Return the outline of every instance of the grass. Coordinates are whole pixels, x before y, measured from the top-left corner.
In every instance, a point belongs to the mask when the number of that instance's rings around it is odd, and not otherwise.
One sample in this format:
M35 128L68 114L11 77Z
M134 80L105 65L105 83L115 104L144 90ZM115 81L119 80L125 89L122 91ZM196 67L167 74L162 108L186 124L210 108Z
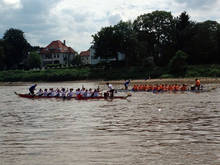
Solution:
M175 78L175 76L169 73L167 68L153 67L155 68L132 67L122 67L110 68L106 69L103 67L95 68L97 67L82 67L78 68L54 69L50 69L38 71L31 70L27 71L21 70L16 70L0 71L0 82L14 82L21 81L25 82L32 81L41 81L56 82L63 81L86 80L95 80L99 79L106 80L110 80L133 79L144 79L149 77L154 78ZM184 77L192 78L190 77L220 77L220 65L196 65L192 66L188 66Z

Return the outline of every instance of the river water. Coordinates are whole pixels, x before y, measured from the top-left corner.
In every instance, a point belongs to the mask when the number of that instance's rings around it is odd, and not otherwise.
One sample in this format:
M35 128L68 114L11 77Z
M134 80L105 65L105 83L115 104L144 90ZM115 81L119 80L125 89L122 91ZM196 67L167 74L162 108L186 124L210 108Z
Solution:
M110 164L119 165L134 165L132 164L149 165L220 165L220 89L219 87L209 92L197 93L186 92L184 93L169 93L155 94L148 92L132 93L132 96L126 100L117 100L109 101L101 100L97 101L93 100L84 101L70 100L44 99L35 100L17 97L13 92L26 93L30 84L16 86L0 86L0 165L68 165L72 164L83 165L89 164L100 165L106 165ZM81 87L82 83L41 83L36 88L61 87L75 88ZM97 82L88 82L83 85L89 88L98 86ZM126 93L118 93L118 95L126 95ZM211 87L217 84L207 85Z

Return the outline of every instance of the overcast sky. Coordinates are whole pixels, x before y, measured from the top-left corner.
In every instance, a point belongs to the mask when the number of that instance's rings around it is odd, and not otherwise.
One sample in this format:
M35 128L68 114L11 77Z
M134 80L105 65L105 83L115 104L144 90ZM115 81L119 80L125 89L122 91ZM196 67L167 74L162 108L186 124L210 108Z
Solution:
M163 10L171 12L173 16L177 16L184 11L188 13L193 21L199 22L200 21L213 20L220 23L220 0L0 0L0 38L2 38L5 31L10 28L16 28L21 30L25 33L25 37L32 46L40 46L44 47L54 40L66 40L66 44L80 53L80 51L86 50L90 47L92 40L91 36L99 31L103 27L116 24L121 20L125 21L129 20L133 20L138 16L145 13L149 13L156 10Z

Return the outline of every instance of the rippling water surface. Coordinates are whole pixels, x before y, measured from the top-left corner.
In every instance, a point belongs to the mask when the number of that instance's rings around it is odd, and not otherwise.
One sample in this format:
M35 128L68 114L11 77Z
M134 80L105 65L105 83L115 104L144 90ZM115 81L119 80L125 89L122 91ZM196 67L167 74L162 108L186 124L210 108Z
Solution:
M20 93L26 93L30 84L21 86L0 86L0 165L37 165L41 164L52 165L56 165L60 164L64 165L75 164L79 165L90 164L98 165L115 164L172 165L220 165L220 87L210 92L196 93L187 92L183 93L171 93L155 94L148 92L136 93L132 93L132 97L126 100L117 100L109 101L101 100L97 101L93 100L83 101L72 100L66 101L54 99L42 99L36 100L20 98L14 94L14 90ZM81 87L81 83L42 83L36 88L61 87ZM83 84L87 87L97 87L98 84L90 82ZM127 93L117 93L122 95Z

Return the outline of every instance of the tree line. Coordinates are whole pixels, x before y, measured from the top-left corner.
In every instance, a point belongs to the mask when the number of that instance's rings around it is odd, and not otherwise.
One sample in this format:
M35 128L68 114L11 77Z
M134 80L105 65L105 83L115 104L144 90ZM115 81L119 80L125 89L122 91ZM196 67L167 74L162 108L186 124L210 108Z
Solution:
M190 20L190 16L184 11L179 16L175 17L170 12L164 11L155 11L138 16L133 22L129 21L121 21L117 24L113 26L104 27L93 36L93 44L96 51L96 56L104 58L109 58L113 57L117 58L117 52L124 53L126 58L125 61L127 66L162 66L160 67L169 66L177 66L180 64L196 65L201 64L220 64L220 25L218 22L209 20L202 22L197 22Z
M113 26L102 27L96 34L92 35L93 41L92 46L95 50L97 57L106 58L110 58L114 57L117 59L118 52L125 54L125 58L124 65L129 67L130 66L155 67L154 66L164 67L169 66L171 72L175 72L178 70L180 72L184 71L186 65L220 64L220 25L218 22L209 20L202 22L197 22L190 20L190 16L184 11L179 16L175 17L170 12L164 11L155 11L138 16L134 21L121 21L117 24ZM37 53L33 53L37 48L30 45L24 36L24 32L18 29L11 28L5 32L3 37L0 41L0 69L3 70L22 68L31 68L40 66L40 57Z
M21 69L38 67L42 64L41 63L40 55L35 52L36 48L30 45L26 39L25 40L24 32L18 29L11 28L7 30L6 31L2 39L0 39L0 69L3 70L16 69L20 68Z

